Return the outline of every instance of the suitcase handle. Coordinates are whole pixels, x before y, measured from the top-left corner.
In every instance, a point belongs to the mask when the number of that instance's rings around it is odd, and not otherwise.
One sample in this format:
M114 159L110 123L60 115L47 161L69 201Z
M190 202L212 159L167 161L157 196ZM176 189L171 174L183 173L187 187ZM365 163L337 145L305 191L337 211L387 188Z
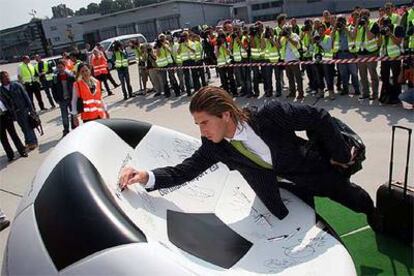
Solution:
M394 147L395 130L398 128L401 129L408 131L408 136L407 155L406 164L404 180L404 189L403 193L405 198L407 194L408 180L408 172L410 155L411 139L412 129L403 126L393 125L392 127L392 131L391 152L390 164L389 175L389 189L391 193L392 179L393 167Z

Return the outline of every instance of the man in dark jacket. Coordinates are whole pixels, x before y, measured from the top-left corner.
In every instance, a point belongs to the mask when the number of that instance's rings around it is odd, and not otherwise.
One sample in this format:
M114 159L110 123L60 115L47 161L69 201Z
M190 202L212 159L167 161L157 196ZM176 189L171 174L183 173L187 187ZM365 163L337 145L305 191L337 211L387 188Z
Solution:
M227 92L220 88L207 86L201 89L193 98L190 104L190 110L196 123L200 128L202 139L202 145L194 154L175 167L167 167L144 171L127 168L121 173L120 184L121 188L137 182L143 184L148 191L180 185L195 178L217 162L225 163L231 170L238 170L271 213L280 219L287 217L288 211L280 196L277 175L292 182L292 191L307 196L326 196L355 211L367 214L370 225L378 230L378 215L369 194L360 187L350 182L349 176L342 173L338 168L347 168L354 163L352 154L346 145L344 139L327 111L307 105L296 105L274 101L268 103L256 111L239 109ZM312 134L312 138L322 143L325 149L323 154L309 147L307 141L296 136L295 131L306 131Z
M57 64L57 72L54 74L52 82L52 93L55 100L59 105L60 108L63 127L63 137L69 133L69 117L71 106L73 83L75 82L75 78L70 71L65 70L65 62L61 59Z
M8 140L7 133L9 134L21 156L26 157L28 156L25 148L16 132L14 125L14 120L12 112L12 108L8 100L0 93L0 140L8 158L9 162L14 160L14 152Z
M31 101L24 87L20 83L16 82L11 82L9 75L5 70L0 73L1 88L0 86L0 93L9 103L12 112L14 117L17 121L22 130L25 137L25 141L27 149L34 150L38 145L38 141L34 129L30 126L29 121L29 113L35 113L35 111Z

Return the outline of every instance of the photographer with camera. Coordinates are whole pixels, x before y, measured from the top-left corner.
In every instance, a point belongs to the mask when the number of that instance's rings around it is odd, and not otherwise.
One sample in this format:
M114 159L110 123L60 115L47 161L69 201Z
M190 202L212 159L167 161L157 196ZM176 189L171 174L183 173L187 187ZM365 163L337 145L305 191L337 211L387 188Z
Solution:
M332 30L331 35L333 42L333 46L332 51L335 59L350 59L356 57L355 42L351 35L351 33L346 25L346 18L343 16L338 16L335 24ZM347 63L345 64L338 64L338 68L342 83L343 89L340 95L345 95L349 93L348 83L351 75L351 79L352 85L356 94L360 94L357 65L354 63L351 64Z
M196 50L194 48L194 44L189 38L189 31L185 31L180 35L179 46L177 53L181 56L182 64L184 66L195 66L195 54ZM184 73L185 83L187 95L191 97L191 82L190 78L192 78L193 83L195 92L199 90L201 87L198 76L198 72L193 69L183 69Z
M201 43L201 39L199 35L195 33L191 33L190 35L190 39L193 43L195 51L195 56L194 60L196 66L200 66L204 65L204 53L203 48ZM207 85L204 68L195 68L194 70L197 74L197 78L203 87Z
M119 79L121 83L122 90L124 98L125 101L129 98L127 97L133 97L133 93L131 84L130 83L130 78L128 66L129 66L128 55L123 46L121 42L117 41L115 41L113 45L114 49L113 60L114 58L113 62L117 71Z
M380 72L382 83L380 99L379 100L383 103L391 104L399 102L398 96L401 92L401 87L398 83L398 77L400 73L401 60L389 60L387 61L382 61ZM379 42L381 46L380 51L380 55L383 57L395 58L400 56L402 52L402 41L404 37L404 31L402 27L392 24L391 18L385 17L381 22ZM392 70L392 78L390 82L390 73Z
M408 51L405 51L411 54L414 53L414 1L412 1L411 7L405 12L401 20L401 25L404 29L405 36L404 43L404 49Z
M355 19L356 26L351 33L354 41L354 48L358 58L376 57L378 54L380 46L379 38L380 30L379 26L375 20L370 19L370 12L366 9L362 9L359 17ZM362 89L362 93L359 98L364 99L369 98L370 100L374 100L378 98L379 84L379 79L377 71L377 62L364 62L357 64ZM371 83L369 83L368 76L369 72ZM371 96L369 89L371 86L372 92Z
M161 75L160 76L160 71L152 69L157 68L157 57L154 52L156 50L152 48L150 44L146 44L146 45L145 49L147 62L146 63L146 68L148 72L149 78L152 84L154 90L156 94L158 94L156 93L162 94L164 90L164 88Z
M231 34L230 47L232 53L233 59L233 64L239 64L243 63L243 59L247 59L247 53L245 49L242 44L242 40L243 38L241 30L239 26L235 26L233 33ZM241 94L246 95L247 90L251 91L251 81L248 77L249 84L246 83L246 79L243 78L247 76L243 70L248 67L235 67L234 72L237 86L241 85Z
M225 66L231 64L231 52L228 47L226 35L222 33L217 36L217 44L215 49L215 53L217 58L217 63L218 67L216 69L218 72L220 78L221 84L224 90L236 97L238 95L237 91L236 82L235 83L233 68ZM219 67L224 66L226 67Z
M156 63L158 68L166 68L174 66L174 62L169 44L166 38L165 34L160 34L157 39L154 48L156 56ZM159 73L165 97L170 97L170 88L168 84L167 77L168 76L169 80L174 91L176 97L180 96L180 90L176 79L173 70L159 70L158 73ZM160 96L162 93L158 92L153 96Z
M249 27L250 44L251 62L255 63L259 63L263 61L262 50L262 44L263 36L262 38L263 28L262 30L263 25L259 25L255 24L255 25ZM260 93L259 88L259 86L261 71L259 66L254 66L252 67L253 75L253 88L254 94L252 94L248 95L249 99L251 97L259 97Z
M313 22L311 19L307 19L304 21L304 25L301 29L300 37L302 48L302 61L312 61L313 57L314 46L312 42ZM309 82L308 86L311 94L316 94L317 88L317 84L314 77L315 73L313 72L314 68L314 64L305 64L301 66L306 72Z
M282 91L281 80L281 76L282 78L280 67L273 65L263 66L262 68L264 83L264 91L266 97L271 97L273 93L273 71L275 72L276 86L276 95L277 97L281 96ZM265 49L265 62L273 64L279 62L279 50L280 46L277 39L276 40L274 36L273 31L270 27L266 27L264 35L263 45L262 45Z
M334 90L334 64L319 63L320 61L325 60L332 60L333 56L332 46L332 37L326 34L326 29L324 25L322 25L317 29L315 30L313 35L314 53L314 58L318 74L315 76L318 88L317 97L322 99L324 96L324 80L325 80L329 95L330 99L333 100L335 99Z
M290 25L285 25L279 35L278 42L280 46L280 59L288 63L295 62L300 60L300 54L299 50L300 46L300 37L296 34L292 32ZM297 100L301 100L304 98L303 83L302 76L299 64L289 64L285 66L287 76L289 83L289 93L287 97L296 97ZM296 91L299 93L296 95Z
M392 24L395 25L399 25L401 20L401 18L395 10L395 7L392 2L388 2L384 4L385 15L386 17L390 18Z

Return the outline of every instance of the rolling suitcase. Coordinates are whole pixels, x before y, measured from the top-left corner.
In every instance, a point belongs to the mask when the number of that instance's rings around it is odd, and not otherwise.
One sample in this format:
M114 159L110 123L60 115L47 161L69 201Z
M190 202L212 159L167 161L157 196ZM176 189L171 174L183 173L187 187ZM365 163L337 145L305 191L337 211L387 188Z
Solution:
M382 223L384 233L388 234L391 236L413 245L413 211L414 193L412 189L408 188L408 177L410 153L411 134L412 129L400 126L393 126L392 131L391 154L390 161L389 178L388 182L380 186L377 192L377 208L383 219ZM408 140L406 165L404 179L404 183L393 180L393 175L394 142L395 132L396 128L408 131Z

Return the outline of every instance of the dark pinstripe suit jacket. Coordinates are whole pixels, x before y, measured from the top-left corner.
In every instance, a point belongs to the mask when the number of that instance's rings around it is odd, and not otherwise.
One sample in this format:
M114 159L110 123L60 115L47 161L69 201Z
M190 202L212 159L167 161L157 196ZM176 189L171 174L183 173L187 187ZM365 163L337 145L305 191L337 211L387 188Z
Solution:
M202 137L202 146L190 157L177 166L160 168L153 170L156 179L154 190L163 188L167 188L182 184L193 179L217 162L225 163L231 170L238 170L243 176L265 205L274 215L281 219L287 215L288 211L280 197L277 175L290 179L288 175L313 173L327 169L330 158L343 163L350 161L350 153L346 149L343 138L332 122L332 118L326 110L306 105L297 105L273 101L251 112L249 124L255 132L267 145L271 151L273 170L263 169L238 152L230 143L223 139L220 143L214 143ZM322 142L329 156L323 156L308 149L306 140L296 136L295 131L304 131L311 132L312 136Z

